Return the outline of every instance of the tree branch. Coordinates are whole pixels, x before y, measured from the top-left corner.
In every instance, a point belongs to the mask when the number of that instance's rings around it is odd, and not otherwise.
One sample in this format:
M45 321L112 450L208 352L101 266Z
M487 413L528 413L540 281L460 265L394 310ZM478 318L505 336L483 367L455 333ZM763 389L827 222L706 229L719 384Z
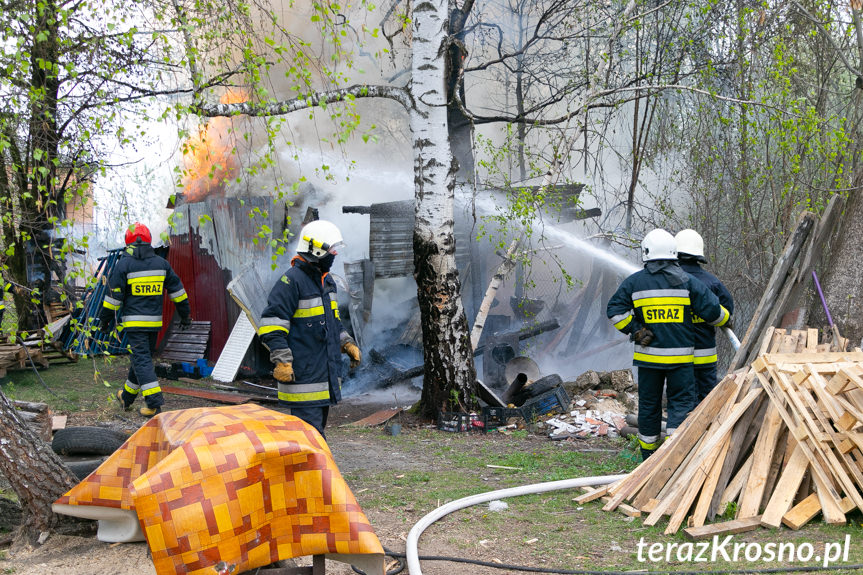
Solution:
M296 111L357 98L382 98L394 100L402 104L407 111L412 108L413 102L408 90L402 87L374 85L355 85L342 89L318 92L283 101L260 104L248 102L232 104L218 104L210 105L199 103L191 105L189 111L199 116L206 117L219 117L243 115L254 116L274 116L285 115Z

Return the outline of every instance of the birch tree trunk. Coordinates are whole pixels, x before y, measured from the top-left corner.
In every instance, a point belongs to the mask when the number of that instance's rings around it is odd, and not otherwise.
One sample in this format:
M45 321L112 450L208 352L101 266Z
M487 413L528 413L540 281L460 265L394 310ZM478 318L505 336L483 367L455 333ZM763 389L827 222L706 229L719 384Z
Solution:
M47 443L39 439L18 415L16 410L0 391L0 471L10 483L20 502L24 511L24 519L21 530L16 538L16 543L35 543L42 532L48 532L54 529L61 521L60 517L52 512L51 506L54 501L75 485L77 481Z
M450 410L475 408L474 388L476 375L470 344L468 325L461 298L461 288L455 260L454 213L455 166L448 137L446 89L446 63L449 7L447 0L419 0L413 7L412 76L413 105L409 114L413 140L416 210L414 237L415 276L422 323L425 370L420 412L427 416L434 416L437 410L443 408Z

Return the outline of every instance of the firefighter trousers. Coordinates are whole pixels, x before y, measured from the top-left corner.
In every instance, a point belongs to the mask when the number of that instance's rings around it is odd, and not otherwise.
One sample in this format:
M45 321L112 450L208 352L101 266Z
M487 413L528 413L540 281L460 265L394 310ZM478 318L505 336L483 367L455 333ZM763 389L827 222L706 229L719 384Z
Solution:
M295 416L315 428L326 441L326 437L324 431L328 418L329 406L315 407L286 407L290 404L285 403L281 403L280 406L284 405L285 407L279 410L289 415Z
M697 394L692 363L670 369L657 369L638 366L639 413L638 418L639 431L638 435L643 455L648 456L660 446L663 386L667 394L667 430L670 435L680 425L697 403Z
M126 334L128 343L131 349L130 365L127 380L124 386L122 397L124 403L127 407L131 405L139 394L143 395L147 407L155 409L165 403L153 365L152 356L155 351L158 332L152 331L141 331L127 330Z
M717 383L717 368L715 362L706 367L701 367L694 369L695 378L698 392L698 403L704 400L706 396L710 393Z

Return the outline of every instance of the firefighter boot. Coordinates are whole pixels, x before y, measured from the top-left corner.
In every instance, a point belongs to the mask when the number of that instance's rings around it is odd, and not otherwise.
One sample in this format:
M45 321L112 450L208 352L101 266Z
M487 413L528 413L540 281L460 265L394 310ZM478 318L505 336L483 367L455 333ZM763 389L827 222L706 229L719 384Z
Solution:
M161 407L157 407L153 408L149 407L142 407L139 411L140 415L150 418L160 413L161 413Z
M123 407L123 410L127 412L131 410L132 403L127 403L124 397L124 392L122 389L117 391L116 398L120 403Z
M646 449L643 447L640 448L641 452L643 461L644 461L654 453L655 453L656 449Z

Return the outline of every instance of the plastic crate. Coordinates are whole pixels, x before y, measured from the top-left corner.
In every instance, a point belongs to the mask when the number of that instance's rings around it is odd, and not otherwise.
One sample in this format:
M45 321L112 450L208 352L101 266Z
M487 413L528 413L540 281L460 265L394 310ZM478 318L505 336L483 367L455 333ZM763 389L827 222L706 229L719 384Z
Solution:
M532 421L539 416L556 411L563 412L567 412L570 402L569 396L561 385L544 393L537 397L530 399L519 408L522 416L528 422Z
M513 417L521 417L521 413L519 409L515 408L485 406L482 409L482 413L487 430L506 425L508 420Z
M438 412L437 428L442 431L453 432L484 432L486 427L484 417L476 414L453 412Z

